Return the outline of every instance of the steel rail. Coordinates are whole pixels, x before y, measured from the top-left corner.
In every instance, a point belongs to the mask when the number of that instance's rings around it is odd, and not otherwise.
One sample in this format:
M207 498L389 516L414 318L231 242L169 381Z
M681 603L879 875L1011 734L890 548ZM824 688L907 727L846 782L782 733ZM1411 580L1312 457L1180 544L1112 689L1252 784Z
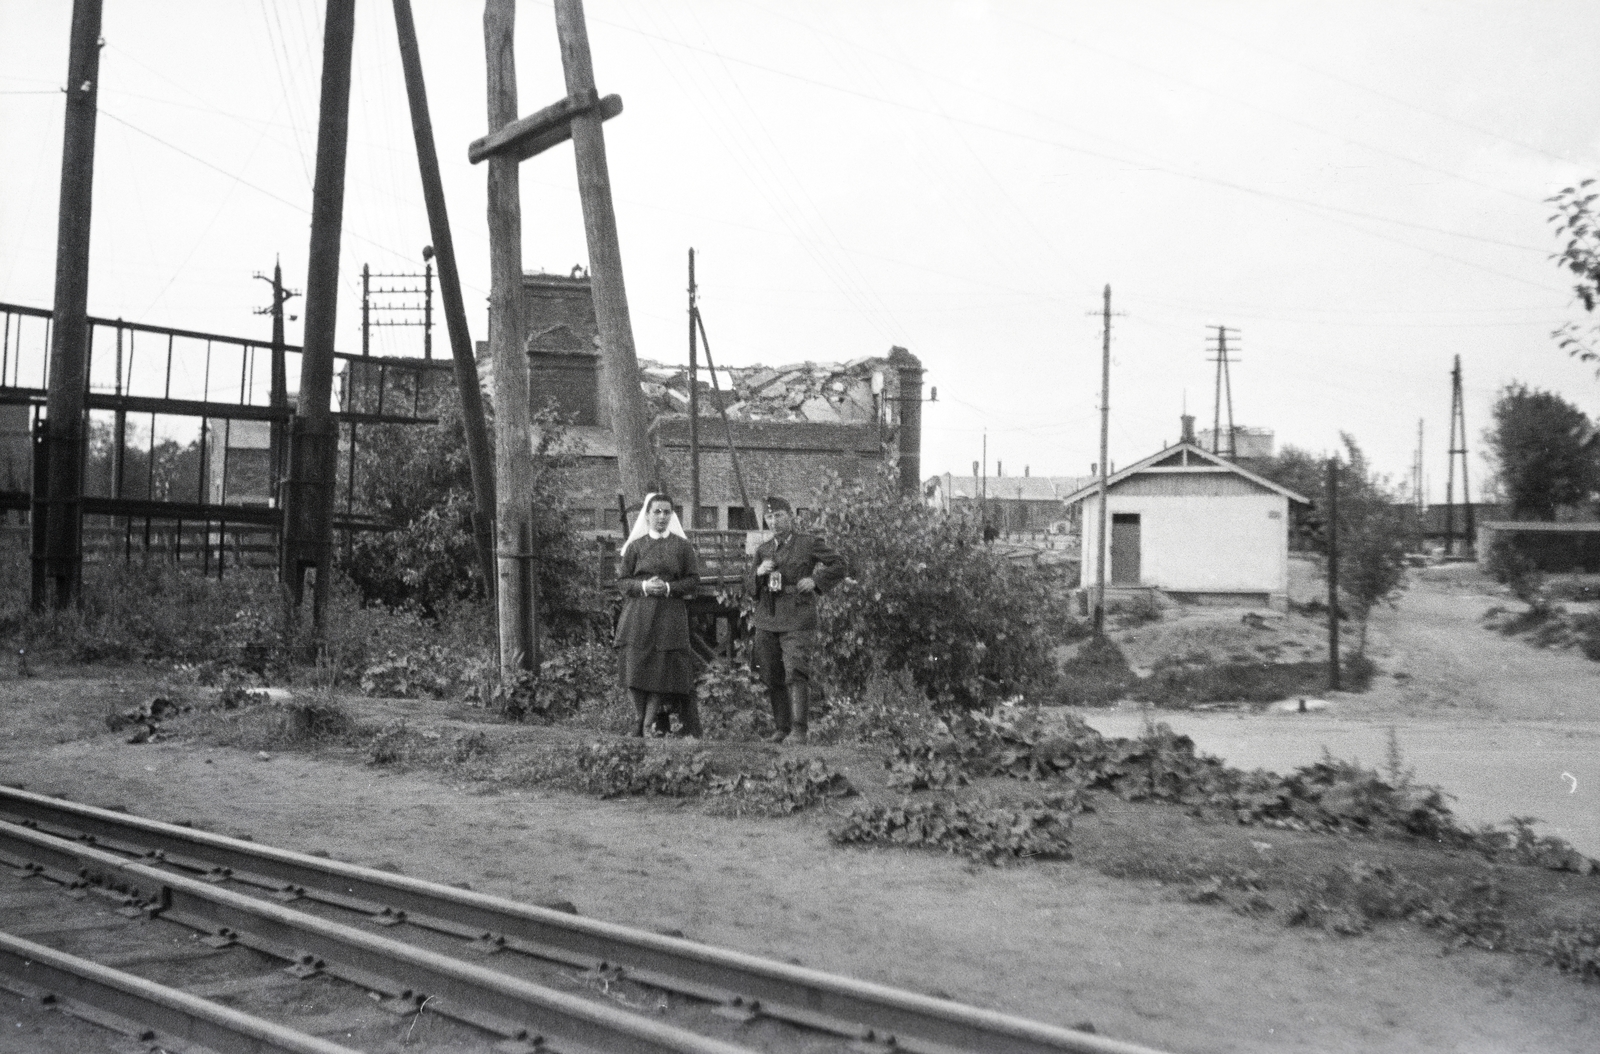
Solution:
M83 843L77 843L0 820L0 854L28 871L59 878L78 876L90 884L126 894L128 909L177 921L297 963L305 976L326 973L414 1001L439 1013L487 1026L537 1047L546 1042L562 1051L625 1054L752 1054L744 1048L401 942L141 863Z
M214 1002L5 933L0 933L0 985L27 996L69 1001L68 1012L77 1012L71 1004L89 1008L92 1012L77 1015L137 1035L143 1025L160 1034L228 1054L361 1054L352 1048L297 1031Z
M768 1016L861 1039L892 1040L900 1049L917 1052L980 1051L991 1054L1161 1054L1147 1047L881 985L435 883L0 786L0 813L125 844L133 852L164 853L170 863L234 874L247 881L341 902L357 902L378 913L477 936L486 942L572 963L620 967L639 982L726 1004L747 1014Z

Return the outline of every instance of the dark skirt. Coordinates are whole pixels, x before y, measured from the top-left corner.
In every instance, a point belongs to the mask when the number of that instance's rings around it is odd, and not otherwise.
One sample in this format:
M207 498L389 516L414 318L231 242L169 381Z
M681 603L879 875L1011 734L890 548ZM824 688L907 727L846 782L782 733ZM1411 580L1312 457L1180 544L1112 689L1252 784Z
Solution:
M649 692L683 695L692 694L697 673L695 660L691 651L687 649L662 650L636 645L625 645L619 648L622 681L625 687Z

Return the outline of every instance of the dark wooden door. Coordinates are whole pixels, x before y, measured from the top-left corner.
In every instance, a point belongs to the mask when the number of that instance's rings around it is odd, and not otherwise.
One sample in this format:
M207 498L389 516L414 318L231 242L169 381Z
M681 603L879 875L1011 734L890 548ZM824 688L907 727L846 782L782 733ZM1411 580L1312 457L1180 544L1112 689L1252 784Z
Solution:
M1112 514L1110 545L1110 580L1112 585L1138 585L1140 578L1140 514Z

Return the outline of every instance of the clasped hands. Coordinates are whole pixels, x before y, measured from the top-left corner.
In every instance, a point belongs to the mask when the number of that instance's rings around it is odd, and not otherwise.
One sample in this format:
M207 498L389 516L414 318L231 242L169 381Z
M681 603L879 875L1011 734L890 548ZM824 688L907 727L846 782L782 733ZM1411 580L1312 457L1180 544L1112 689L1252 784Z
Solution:
M670 584L658 576L654 576L640 584L644 596L658 596L665 597L670 595Z

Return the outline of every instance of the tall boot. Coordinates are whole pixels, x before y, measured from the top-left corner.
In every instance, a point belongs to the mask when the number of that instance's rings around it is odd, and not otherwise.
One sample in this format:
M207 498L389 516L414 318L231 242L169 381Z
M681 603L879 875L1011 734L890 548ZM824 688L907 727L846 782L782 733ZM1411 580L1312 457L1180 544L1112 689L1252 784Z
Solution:
M790 721L791 728L790 741L803 743L808 741L809 682L803 681L791 682L787 687L789 699Z
M679 697L679 710L682 735L699 739L703 734L698 708L697 700L693 692Z
M649 693L642 690L629 688L629 693L635 709L635 720L630 735L635 738L642 738L644 734L644 728L649 697Z
M785 685L769 685L769 695L775 731L771 738L775 741L781 741L789 735L791 730L790 693Z

